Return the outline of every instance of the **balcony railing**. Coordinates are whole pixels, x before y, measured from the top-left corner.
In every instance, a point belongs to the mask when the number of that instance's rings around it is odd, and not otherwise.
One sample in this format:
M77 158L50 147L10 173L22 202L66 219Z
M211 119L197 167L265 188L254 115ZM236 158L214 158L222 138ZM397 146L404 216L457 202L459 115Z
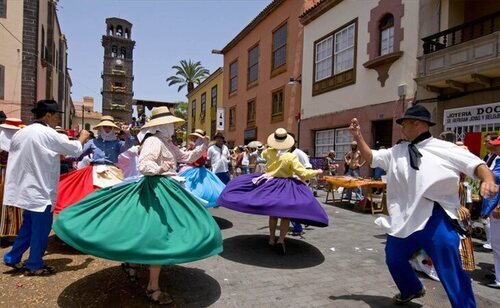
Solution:
M445 48L478 38L495 32L500 30L500 11L494 13L449 29L427 37L423 38L423 51L425 55Z

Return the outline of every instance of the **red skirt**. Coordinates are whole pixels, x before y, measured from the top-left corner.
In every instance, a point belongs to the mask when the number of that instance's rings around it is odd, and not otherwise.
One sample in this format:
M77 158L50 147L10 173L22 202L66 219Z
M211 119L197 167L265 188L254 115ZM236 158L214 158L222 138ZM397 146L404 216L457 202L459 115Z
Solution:
M59 182L57 200L54 212L57 214L65 208L72 204L76 203L99 188L93 184L93 165L88 165L87 167L62 175Z

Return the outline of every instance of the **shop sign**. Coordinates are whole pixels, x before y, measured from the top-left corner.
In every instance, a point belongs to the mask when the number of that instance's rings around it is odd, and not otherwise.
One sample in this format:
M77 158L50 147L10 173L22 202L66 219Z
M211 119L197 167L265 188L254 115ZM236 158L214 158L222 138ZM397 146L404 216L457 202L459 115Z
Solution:
M476 125L483 124L496 123L500 122L500 102L496 102L498 103L479 105L471 106L460 108L448 109L444 110L444 115L443 124L447 127Z

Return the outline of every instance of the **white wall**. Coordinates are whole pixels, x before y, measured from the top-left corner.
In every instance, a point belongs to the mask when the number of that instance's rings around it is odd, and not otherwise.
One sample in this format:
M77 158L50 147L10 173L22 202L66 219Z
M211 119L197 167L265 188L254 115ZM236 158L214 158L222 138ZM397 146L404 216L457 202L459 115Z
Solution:
M404 33L404 37L400 44L400 50L405 52L400 59L392 64L389 71L389 77L382 88L380 84L377 72L372 69L365 69L362 64L369 60L367 52L367 44L369 40L368 25L370 17L370 10L377 6L379 1L345 0L304 27L304 45L302 79L302 119L319 115L385 102L398 100L397 89L400 84L407 84L407 98L413 97L416 87L414 80L417 70L417 50L422 47L418 39L418 21L419 1L411 0L404 0L403 3L405 12L401 22ZM312 96L314 41L358 17L357 44L356 83L352 85L318 95Z

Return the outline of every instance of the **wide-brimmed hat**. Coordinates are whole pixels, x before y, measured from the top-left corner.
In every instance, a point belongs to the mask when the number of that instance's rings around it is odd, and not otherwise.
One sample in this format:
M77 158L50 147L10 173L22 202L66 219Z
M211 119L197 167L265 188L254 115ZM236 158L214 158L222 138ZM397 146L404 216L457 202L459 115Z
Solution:
M223 132L217 132L214 136L213 138L214 140L218 138L223 138L221 139L225 140L225 138L223 134L221 133Z
M100 122L93 127L93 129L99 129L97 128L106 126L118 129L120 129L120 127L114 123L114 117L107 115L104 116L102 116Z
M22 120L17 118L6 118L6 119L3 124L0 124L0 127L8 129L18 130L24 127L25 126Z
M63 113L63 112L59 110L59 106L55 100L41 100L37 102L36 107L32 109L32 113L45 112L50 112Z
M190 133L189 136L195 136L199 138L204 138L206 136L206 132L204 130L200 129L196 129L194 133Z
M498 136L496 139L492 140L491 139L488 143L491 145L495 146L499 146L500 144L500 139Z
M403 120L407 119L423 121L429 124L429 126L434 126L435 124L431 119L431 115L429 111L424 107L420 105L416 105L407 109L403 117L396 119L396 123L400 125L402 124Z
M174 116L167 107L156 107L152 109L152 115L150 119L146 124L142 126L142 129L157 126L168 124L173 124L177 127L183 124L185 121L182 119Z
M294 145L295 141L293 137L288 134L286 130L282 128L277 128L275 132L268 136L267 142L272 148L280 150L281 149L288 149L292 147Z

